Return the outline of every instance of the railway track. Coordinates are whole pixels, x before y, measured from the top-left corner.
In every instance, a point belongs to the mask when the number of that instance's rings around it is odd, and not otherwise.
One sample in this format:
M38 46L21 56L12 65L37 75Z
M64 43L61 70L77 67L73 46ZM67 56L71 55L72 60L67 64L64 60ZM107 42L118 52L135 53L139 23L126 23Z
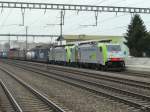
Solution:
M141 72L143 71L139 72L141 71L129 70L127 70L123 72L107 71L107 72L116 73L122 74L123 75L134 76L141 77L150 78L150 72ZM26 63L32 64L30 65L35 65L40 67L43 66L51 67L55 69L56 67L52 65L49 64L49 65L43 63L31 62L28 61L28 63L26 60ZM69 67L69 71L71 69L73 71L78 72L78 71L73 69L70 67ZM20 61L20 59L19 62L23 62L24 64L25 61ZM68 68L66 68L64 67L65 70L68 70ZM18 60L14 60L17 62ZM89 72L84 72L87 73ZM96 75L98 75L97 73ZM57 68L58 70L58 67Z
M123 75L128 75L129 76L145 77L145 78L150 78L150 72L143 72L141 71L141 72L140 71L135 71L135 70L127 70L123 72L107 71L107 72L111 72L111 73L118 73ZM56 68L55 66L51 65L50 64L48 65L43 63L37 63L37 62L29 62L29 61L27 62L27 61L21 61L19 60L20 62L25 62L31 64L31 65L35 65L41 67L41 66L48 66L48 67L51 67L54 68L54 67ZM77 72L77 70L75 70L70 67L68 68ZM67 68L64 67L64 69L68 70ZM18 61L18 60L15 60L15 61ZM57 67L58 68L58 67ZM97 74L96 75L97 75Z
M137 111L141 112L141 111L145 112L149 112L150 110L150 98L149 94L145 95L138 93L132 92L123 88L114 87L114 86L96 82L89 80L84 79L80 77L80 78L70 76L66 75L63 75L67 72L66 71L62 71L60 72L62 73L58 72L59 69L58 68L56 72L56 70L52 72L53 71L49 71L42 69L38 68L41 66L37 67L36 67L30 64L30 66L25 64L21 64L13 63L17 66L22 68L26 70L30 70L30 71L38 73L46 76L47 77L55 79L70 84L74 86L81 87L79 88L85 89L96 94L105 96L106 97L114 100L115 101L121 102L134 108L133 110L137 112ZM139 88L143 87L142 86L146 88L144 89L149 89L147 83L145 84L147 85L143 85L139 84L142 83L137 81L135 82L134 82L136 86L140 86ZM83 76L83 74L87 74L88 73L83 73L81 72ZM75 71L73 71L74 75L75 73ZM70 71L72 74L72 70ZM110 79L113 80L115 79ZM127 81L129 81L128 79ZM77 75L77 72L76 73ZM131 84L131 81L130 82ZM133 83L132 84L133 86Z
M65 67L61 68L63 67L58 67L50 65L45 65L43 68L43 64L35 63L30 63L29 61L29 65L31 65L35 67L38 67L45 72L45 68L46 68L50 70L51 69L54 71L52 72L57 72L59 71L68 73L76 75L81 76L81 75L87 77L101 80L102 81L107 81L119 84L124 84L130 86L136 87L137 88L150 90L150 83L148 82L133 80L125 78L124 80L124 78L116 77L108 75L105 73L106 74L90 73L85 71L81 71L76 69L73 69ZM23 60L23 64L22 62L20 63L21 65L25 65L26 67L26 62L25 64ZM20 64L18 62L13 62L16 64ZM48 72L47 69L46 72ZM27 63L28 65L28 62Z
M150 78L150 72L143 72L137 71L139 72L135 71L128 70L121 73L121 74L125 75L126 74L133 76L143 77L148 78Z
M0 80L0 112L22 112L22 111L20 107L10 92L7 87L1 79Z
M79 70L80 71L75 70L71 70L71 72L69 68L64 69L52 66L48 66L48 69L50 69L50 68L56 71L59 71L57 70L64 72L73 74L80 75L88 77L97 79L105 81L114 82L120 84L125 84L131 86L137 87L142 89L142 88L150 90L150 83L146 82L143 81L143 82L135 80L127 79L128 78L124 79L119 77L115 77L101 74L93 73L92 74L87 72L82 72Z
M16 75L12 73L5 69L6 68L0 67L0 70L3 72L0 77L6 82L6 86L7 84L10 91L9 94L14 97L15 100L14 100L16 104L15 105L19 106L17 107L15 112L46 112L65 112L64 110L51 101L43 95L26 83L22 80L15 76ZM2 87L4 87L3 85Z

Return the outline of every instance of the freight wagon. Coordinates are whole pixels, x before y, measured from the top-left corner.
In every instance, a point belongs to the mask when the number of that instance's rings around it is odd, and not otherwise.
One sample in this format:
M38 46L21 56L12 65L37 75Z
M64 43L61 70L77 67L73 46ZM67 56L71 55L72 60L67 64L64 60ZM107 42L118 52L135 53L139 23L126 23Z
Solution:
M46 45L42 46L36 46L36 47L32 49L27 52L27 60L30 60L40 62L48 62L48 55L49 49L49 45Z

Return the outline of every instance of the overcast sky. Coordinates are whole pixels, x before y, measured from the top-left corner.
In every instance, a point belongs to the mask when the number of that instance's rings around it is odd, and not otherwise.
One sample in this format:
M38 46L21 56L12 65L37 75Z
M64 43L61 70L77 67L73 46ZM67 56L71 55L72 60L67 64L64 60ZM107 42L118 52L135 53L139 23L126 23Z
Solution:
M91 25L95 23L94 12L81 12L77 13L76 11L66 11L65 18L65 24L63 27L63 34L70 34L77 35L81 34L92 35L122 35L126 32L127 26L130 22L131 18L131 14L123 13L118 13L116 16L116 13L109 13L107 12L103 13L99 13L98 20L98 26L96 27L84 27L80 25L87 25L87 24ZM49 26L46 24L59 24L60 22L60 11L56 10L58 11L47 10L45 14L44 15L44 10L27 10L29 9L25 10L25 25L30 27L29 28L29 33L32 34L59 34L60 30L59 31L59 26ZM1 1L9 1L34 2L55 3L79 4L102 5L101 6L105 5L112 6L119 6L126 7L124 6L149 8L150 6L150 0L0 0ZM25 28L17 25L22 24L22 19L21 10L19 9L5 9L1 10L0 8L0 33L4 34L5 33L25 33ZM150 15L146 14L141 14L141 16L144 21L148 31L149 29L150 31ZM1 37L0 37L0 39L5 39Z

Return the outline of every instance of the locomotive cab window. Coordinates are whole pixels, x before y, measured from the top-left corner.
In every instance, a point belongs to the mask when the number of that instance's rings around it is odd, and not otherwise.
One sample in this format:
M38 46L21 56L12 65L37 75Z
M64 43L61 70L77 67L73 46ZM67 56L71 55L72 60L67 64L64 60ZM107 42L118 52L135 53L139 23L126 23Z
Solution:
M121 46L119 45L107 45L108 52L109 51L121 51Z

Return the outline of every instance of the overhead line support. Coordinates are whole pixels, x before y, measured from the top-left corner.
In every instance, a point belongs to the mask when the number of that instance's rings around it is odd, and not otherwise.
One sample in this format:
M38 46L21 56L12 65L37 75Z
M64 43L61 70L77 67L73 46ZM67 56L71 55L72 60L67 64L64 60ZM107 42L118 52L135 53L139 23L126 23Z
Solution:
M21 37L27 37L25 36L32 37L58 37L60 35L43 35L29 34L0 34L0 36L9 36L7 37L12 36L16 36L14 37L18 36Z
M123 7L107 6L103 6L87 5L82 5L66 4L57 4L41 3L37 3L21 2L8 2L0 1L0 7L5 8L18 8L33 9L44 9L59 10L67 10L82 11L90 11L105 12L117 12L132 13L141 13L150 14L150 8L146 8L130 7Z

